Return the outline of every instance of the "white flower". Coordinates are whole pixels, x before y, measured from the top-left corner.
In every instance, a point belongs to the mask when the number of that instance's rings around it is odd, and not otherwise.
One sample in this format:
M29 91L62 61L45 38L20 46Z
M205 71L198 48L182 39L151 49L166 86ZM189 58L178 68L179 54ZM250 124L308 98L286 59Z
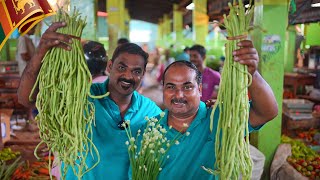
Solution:
M124 122L120 125L125 128L127 127L125 122Z
M175 143L177 145L179 145L180 144L178 140L176 140Z
M172 129L172 126L170 124L169 129Z
M142 133L141 132L140 128L138 131L138 134Z
M125 144L128 145L129 145L129 141L126 141Z
M150 150L151 149L155 147L153 143L152 143L150 144L149 145Z
M150 153L153 154L154 154L154 150L150 150Z
M168 133L167 132L165 128L161 128L160 131L160 132L166 134L164 133Z
M148 115L147 117L146 115L145 120L147 120L148 122L149 118Z
M130 142L134 142L135 140L134 136L133 138L132 136L130 139Z
M161 119L162 118L165 116L165 112L161 112L160 115Z
M189 136L190 134L190 132L186 132L186 136Z
M164 148L160 148L159 152L160 150L160 153L164 154L165 152Z
M187 123L183 123L183 127L188 127L188 124Z
M142 168L140 165L139 167L140 171Z
M160 167L159 170L160 171L163 169Z
M170 143L165 144L168 146L166 147L170 147Z
M167 159L169 159L169 157L171 156L167 155Z
M130 125L130 120L125 120L125 123L128 125Z
M154 121L153 123L152 121L150 124L151 127L154 127L155 125Z

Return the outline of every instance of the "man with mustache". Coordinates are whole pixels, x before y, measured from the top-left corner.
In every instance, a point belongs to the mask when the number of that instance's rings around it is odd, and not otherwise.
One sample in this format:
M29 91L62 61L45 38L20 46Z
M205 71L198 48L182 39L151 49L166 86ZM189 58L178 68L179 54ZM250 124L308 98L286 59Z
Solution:
M98 165L81 178L88 180L106 179L123 180L128 179L129 158L126 144L127 136L125 131L121 124L125 120L130 120L130 126L133 133L136 133L139 127L145 123L145 116L153 117L159 114L161 110L153 101L139 94L136 90L140 85L145 72L148 56L138 45L131 43L127 43L117 47L111 59L107 63L107 69L110 75L108 79L103 83L99 83L91 85L91 93L94 95L102 95L110 92L109 96L101 99L94 99L93 101L95 108L95 126L92 127L93 133L93 142L99 151L100 161ZM78 41L68 35L57 33L56 30L67 25L63 22L58 22L51 25L42 36L36 53L33 57L23 73L18 92L19 102L26 106L33 106L35 102L30 102L28 98L32 88L37 78L41 65L41 61L48 50L55 46L66 50L70 50L72 41ZM86 161L88 168L92 167L97 161L97 156L88 155ZM65 179L77 179L70 168ZM35 100L36 93L33 96Z
M200 100L202 89L202 79L201 74L195 65L187 61L177 61L168 66L164 73L163 80L163 88L164 104L166 108L164 117L161 122L162 126L166 128L167 132L166 137L171 140L178 136L180 132L188 134L179 139L179 145L173 146L169 149L168 153L169 157L166 161L160 172L158 179L200 179L206 180L216 178L201 168L203 166L213 169L215 161L215 154L214 150L217 124L219 113L215 111L214 120L214 126L211 134L209 127L212 108L207 108L204 102ZM235 61L248 66L248 70L252 76L252 83L249 90L252 100L250 109L249 122L249 131L258 130L264 124L271 120L277 115L278 111L277 103L271 88L261 76L257 70L259 57L251 41L246 40L241 42L237 45L241 48L234 51Z

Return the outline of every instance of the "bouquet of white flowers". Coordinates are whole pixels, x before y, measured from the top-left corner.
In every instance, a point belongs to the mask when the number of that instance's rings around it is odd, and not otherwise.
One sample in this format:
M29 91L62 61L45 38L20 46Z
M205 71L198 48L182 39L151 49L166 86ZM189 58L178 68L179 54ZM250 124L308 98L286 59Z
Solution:
M179 141L178 140L183 134L180 134L171 140L166 138L167 129L161 126L160 122L166 113L162 112L160 115L160 119L146 117L147 123L145 128L143 132L139 129L136 137L133 137L131 132L129 120L125 121L122 125L125 129L127 133L129 140L125 142L128 147L128 151L132 170L132 179L135 180L147 179L150 180L156 180L158 175L162 169L165 162L169 157L167 154L170 147L175 144L178 145ZM187 136L191 133L187 132L185 134ZM170 130L173 127L169 127Z

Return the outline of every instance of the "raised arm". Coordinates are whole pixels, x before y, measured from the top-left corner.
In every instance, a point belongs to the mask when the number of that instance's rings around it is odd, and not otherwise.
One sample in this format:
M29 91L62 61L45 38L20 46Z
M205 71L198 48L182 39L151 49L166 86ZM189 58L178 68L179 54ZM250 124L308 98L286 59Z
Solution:
M252 83L248 90L252 100L252 104L249 117L250 124L254 127L261 125L273 119L278 113L278 106L275 97L271 88L268 84L262 77L257 70L259 59L258 54L251 41L247 40L243 40L237 45L241 48L235 51L234 52L234 60L240 63L248 66L248 70L252 76Z
M70 50L70 46L66 45L73 42L70 36L55 32L58 28L66 26L66 23L62 22L56 22L51 25L45 32L42 36L38 47L34 55L29 62L26 67L23 73L21 78L20 83L18 90L18 99L19 103L27 107L31 107L34 106L34 101L32 102L29 101L29 95L35 83L41 67L41 61L44 57L47 51L53 47L58 47L62 48L66 50ZM32 96L35 101L36 96L38 92L37 90Z

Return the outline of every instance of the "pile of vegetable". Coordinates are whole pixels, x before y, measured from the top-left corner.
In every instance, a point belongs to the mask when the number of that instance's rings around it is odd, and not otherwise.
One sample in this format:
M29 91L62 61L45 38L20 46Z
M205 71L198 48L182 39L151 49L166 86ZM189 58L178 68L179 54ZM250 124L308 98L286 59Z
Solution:
M32 179L43 180L48 180L50 179L50 175L48 167L49 158L47 157L45 157L45 158L39 161L34 162L30 163L27 161L19 166L14 172L12 175L11 180L28 180Z
M63 161L64 167L61 171L62 179L65 179L65 175L68 170L73 171L79 180L84 174L92 169L99 163L100 159L98 151L92 141L92 124L94 121L94 108L93 103L89 101L90 89L92 78L85 59L81 43L79 39L86 24L77 11L75 10L70 15L60 9L55 17L54 22L66 22L67 26L58 29L57 32L70 35L74 37L71 46L71 51L67 51L61 48L53 48L47 52L42 62L41 69L38 76L37 81L30 95L32 95L37 86L39 90L36 101L36 106L39 112L36 118L39 127L41 142L35 150L35 156L38 147L44 143L48 146L50 153L57 152L57 161ZM85 162L87 156L97 154L97 163L91 167L88 167ZM50 160L48 165L51 166Z
M234 50L238 49L237 44L240 41L246 39L250 26L253 15L253 7L250 0L250 7L246 10L241 0L240 0L238 6L234 0L233 5L229 2L230 11L228 16L224 15L224 25L226 28L228 36L226 46L226 58L222 72L217 100L212 110L210 128L212 132L213 126L213 116L216 108L219 107L220 111L217 127L215 148L216 158L216 162L213 170L208 168L203 168L210 173L215 174L220 179L238 179L241 174L243 179L251 179L252 169L252 163L249 152L248 122L249 118L249 110L248 87L250 86L252 78L246 66L234 61L232 53Z
M21 157L18 157L13 163L9 163L6 161L0 160L0 179L2 180L6 180L11 178L13 173L16 169L21 163L20 161Z
M309 177L311 179L320 179L320 155L316 152L310 148L305 145L303 141L292 139L286 136L282 136L281 141L282 139L282 143L287 143L291 145L291 149L292 155L287 158L287 161L298 171L305 176Z
M19 156L20 156L20 152L16 151L12 151L11 148L3 148L0 152L0 161L6 161L10 160L15 159Z

